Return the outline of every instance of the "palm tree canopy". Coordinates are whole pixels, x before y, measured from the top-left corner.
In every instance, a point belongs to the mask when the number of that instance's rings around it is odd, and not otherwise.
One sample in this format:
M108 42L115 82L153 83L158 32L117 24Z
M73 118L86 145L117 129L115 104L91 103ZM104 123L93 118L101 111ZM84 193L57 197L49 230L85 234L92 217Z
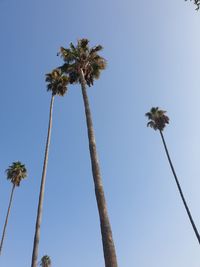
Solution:
M46 255L42 257L40 264L40 266L45 267L50 267L51 265L51 260L49 256L47 255Z
M21 180L27 177L27 171L25 165L20 162L21 161L16 161L18 162L13 162L11 166L6 170L7 178L9 180L15 185L18 186L20 185Z
M157 129L161 131L165 128L166 124L169 124L169 117L165 115L166 111L159 109L159 107L152 107L150 111L144 115L147 116L149 121L147 124L147 126L149 126L155 130L157 130Z
M79 83L80 81L80 70L82 70L83 71L85 80L88 86L89 86L93 85L94 79L98 79L102 70L106 69L106 60L98 54L103 48L100 44L91 48L89 46L89 40L87 39L80 39L75 47L74 43L70 43L70 47L69 48L65 48L61 47L59 53L63 59L65 63L60 67L64 72L68 74L70 84Z
M196 9L197 10L199 10L200 6L200 0L191 0L189 1L193 1L196 6L197 6ZM184 0L186 1L188 0Z
M47 91L51 91L52 93L52 95L56 95L63 96L66 92L67 91L68 79L66 75L60 70L62 69L55 69L50 73L46 74L46 82L48 82L47 87Z

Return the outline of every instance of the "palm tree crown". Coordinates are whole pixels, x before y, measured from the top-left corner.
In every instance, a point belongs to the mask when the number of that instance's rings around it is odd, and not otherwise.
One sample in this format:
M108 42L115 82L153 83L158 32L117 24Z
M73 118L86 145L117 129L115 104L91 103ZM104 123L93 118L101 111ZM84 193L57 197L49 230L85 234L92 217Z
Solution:
M27 171L25 165L23 164L19 161L17 162L13 162L11 166L6 170L7 178L9 180L14 184L12 185L19 186L21 181L21 180L27 177Z
M62 69L55 69L50 73L46 74L46 82L48 82L47 87L47 91L51 91L53 96L54 95L64 96L64 95L66 92L67 91L68 79L63 73L61 70Z
M169 117L165 115L166 111L159 109L159 107L152 107L150 111L151 112L149 112L145 114L148 118L149 122L148 121L147 126L149 126L155 130L158 130L163 131L164 127L165 129L166 124L169 124Z
M197 10L199 10L200 6L200 0L191 0L189 1L193 1L196 6L197 6L196 9ZM186 1L188 0L184 0Z
M98 45L91 48L89 46L89 40L87 39L79 39L77 45L75 46L71 42L69 48L65 48L61 47L59 53L63 59L65 63L62 67L60 67L64 72L68 74L69 78L69 82L72 84L75 83L79 83L81 79L81 75L80 72L82 69L84 76L85 80L88 86L89 86L93 85L94 79L98 79L100 75L101 70L104 70L106 67L106 60L97 53L103 49L102 45Z
M47 255L46 255L42 257L40 264L40 266L45 267L50 267L51 265L51 260L49 256Z

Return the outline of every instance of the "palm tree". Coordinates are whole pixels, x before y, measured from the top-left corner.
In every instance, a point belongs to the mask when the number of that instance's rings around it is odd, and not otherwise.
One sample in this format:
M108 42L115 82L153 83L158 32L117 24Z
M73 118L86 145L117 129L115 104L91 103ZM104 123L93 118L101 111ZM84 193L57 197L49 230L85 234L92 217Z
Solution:
M200 6L200 0L191 0L189 1L193 1L196 6L196 10L199 10ZM186 1L188 0L184 0Z
M149 126L155 130L158 130L161 136L161 137L164 147L170 166L179 192L185 208L190 221L196 236L199 243L200 245L200 236L196 226L192 217L191 213L187 204L184 196L178 179L173 165L169 154L165 139L163 133L164 127L165 129L166 124L169 124L169 117L164 114L167 112L160 109L157 107L152 107L150 111L151 112L149 112L145 114L148 118L149 122L148 122L147 126Z
M48 82L47 87L47 91L51 91L52 95L50 104L49 121L47 138L46 143L45 153L43 167L42 176L41 181L39 198L38 205L37 216L35 228L35 232L33 248L32 257L32 267L37 267L38 252L40 236L40 231L42 216L42 211L44 196L46 177L49 149L51 136L52 122L52 118L53 108L54 98L56 95L60 96L64 96L67 90L68 79L67 78L62 72L60 69L55 69L50 73L46 75L46 82Z
M3 232L0 245L0 253L1 255L4 240L6 229L10 212L13 196L14 190L16 186L19 187L20 185L21 180L27 177L27 171L25 165L18 161L17 162L13 162L11 166L6 170L7 179L11 181L12 185L12 188L9 203L6 218L3 230Z
M50 267L51 265L51 258L47 255L46 255L42 257L40 264L41 267Z
M105 266L108 267L117 267L117 261L111 227L109 220L104 193L103 186L97 152L95 139L95 135L93 126L92 117L89 104L89 100L87 94L87 85L89 86L93 85L94 80L99 78L101 71L106 68L106 63L105 59L98 54L103 48L100 44L91 48L89 46L89 40L85 39L80 39L75 47L71 42L69 49L61 47L59 55L60 54L63 59L65 63L59 68L65 72L69 79L69 83L72 84L79 83L81 86L86 118L87 127L89 143L89 147L91 160L92 169L95 191L97 204L99 213L101 230L103 247L104 252Z

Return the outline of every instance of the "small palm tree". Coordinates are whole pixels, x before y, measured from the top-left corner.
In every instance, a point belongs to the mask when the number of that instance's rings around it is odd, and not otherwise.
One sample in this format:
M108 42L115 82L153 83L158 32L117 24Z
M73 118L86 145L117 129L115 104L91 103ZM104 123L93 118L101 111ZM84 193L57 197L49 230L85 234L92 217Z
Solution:
M9 203L6 218L3 230L3 232L0 245L0 253L1 255L4 240L6 229L10 212L13 196L14 190L16 186L19 187L20 185L21 180L27 177L27 171L25 165L18 161L17 162L13 162L11 166L6 170L7 179L11 181L12 185L12 188Z
M177 186L182 200L187 213L192 226L196 236L199 243L200 245L200 236L198 232L197 228L192 217L191 213L187 204L184 196L178 179L173 165L169 154L165 139L163 133L164 127L165 129L166 124L169 124L169 118L170 117L166 116L166 111L162 110L157 107L152 107L150 111L151 112L149 112L145 114L148 118L149 122L148 121L147 126L149 126L155 130L158 130L160 134L168 160Z
M40 229L42 217L42 211L44 196L46 177L47 166L48 160L50 141L51 137L52 121L53 108L54 98L56 95L60 96L64 96L67 90L68 78L63 73L60 69L56 69L51 72L52 73L46 74L47 90L51 92L52 94L50 105L49 120L48 130L46 144L44 160L43 167L41 182L39 198L38 205L37 215L35 228L35 232L33 248L32 257L32 267L37 267L38 252L40 236Z
M41 267L50 267L51 265L51 258L47 255L46 255L42 257L40 264Z
M89 146L91 161L94 184L97 203L99 213L101 230L104 253L105 265L107 267L117 267L117 260L116 256L114 243L112 235L111 227L108 215L104 193L103 186L97 152L96 145L95 136L92 119L92 116L89 104L89 100L87 94L87 85L89 86L93 85L95 79L98 79L102 70L106 69L106 60L98 54L103 49L101 45L90 48L88 39L80 39L76 46L71 43L69 48L65 48L61 47L59 55L60 54L64 61L64 65L59 68L68 76L70 84L74 84L79 83L81 86L86 118L87 128L88 132Z
M196 10L199 10L200 6L200 0L191 0L189 1L193 1L196 6ZM184 0L186 1L188 0Z

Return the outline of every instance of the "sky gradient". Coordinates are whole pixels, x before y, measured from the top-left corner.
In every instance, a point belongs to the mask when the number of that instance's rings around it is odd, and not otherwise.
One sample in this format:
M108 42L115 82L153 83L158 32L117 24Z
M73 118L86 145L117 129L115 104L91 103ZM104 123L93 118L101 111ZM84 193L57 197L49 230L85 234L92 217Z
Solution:
M199 114L200 84L200 36L199 32L200 14L192 3L181 0L162 1L158 0L144 1L119 0L99 1L29 0L0 0L0 59L1 86L0 111L1 130L0 193L0 229L2 229L7 208L11 185L6 179L5 170L13 161L19 160L26 164L29 177L16 189L0 263L1 267L30 267L39 190L47 130L50 94L46 92L45 74L63 62L56 55L61 45L65 47L83 37L90 39L92 45L101 44L105 48L101 54L108 60L108 66L94 86L88 89L105 192L118 259L119 267L189 267L199 267L200 263L199 247L180 198L162 146L159 134L146 127L147 120L144 115L154 105L166 110L171 122L164 132L167 144L185 195L197 226L200 230L200 140ZM99 223L91 171L83 103L79 86L70 86L66 97L56 97L54 107L52 137L50 149L39 254L41 258L45 253L52 257L52 267L100 267L104 266Z

